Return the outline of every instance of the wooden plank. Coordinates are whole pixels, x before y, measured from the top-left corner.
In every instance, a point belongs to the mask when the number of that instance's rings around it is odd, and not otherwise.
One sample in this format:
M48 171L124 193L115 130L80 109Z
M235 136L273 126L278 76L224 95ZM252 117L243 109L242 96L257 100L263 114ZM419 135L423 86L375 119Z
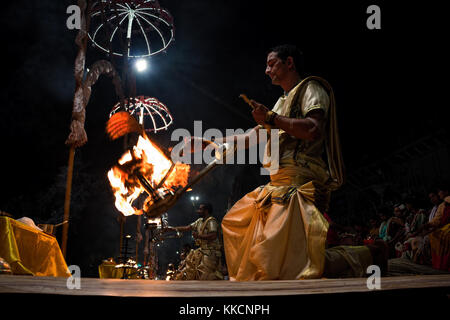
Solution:
M134 280L81 278L81 289L67 289L67 279L63 278L22 276L17 275L0 275L0 293L21 293L44 294L71 295L106 296L131 297L219 297L252 296L299 295L331 293L366 292L371 291L367 287L366 278L333 279L325 279L290 281L274 281L242 282L220 281L190 281ZM450 288L450 275L427 275L425 276L411 276L385 277L381 278L381 290L390 290L443 287Z

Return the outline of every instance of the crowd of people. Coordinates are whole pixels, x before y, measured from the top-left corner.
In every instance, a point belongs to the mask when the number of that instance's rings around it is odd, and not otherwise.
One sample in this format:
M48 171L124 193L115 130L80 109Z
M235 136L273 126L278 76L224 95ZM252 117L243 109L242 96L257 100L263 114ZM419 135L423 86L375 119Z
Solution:
M409 197L389 208L384 207L378 214L369 218L365 224L356 223L351 226L345 226L335 223L325 212L324 217L330 222L327 237L327 247L331 248L339 246L369 246L377 242L384 241L389 252L389 259L400 258L407 259L417 264L430 266L435 269L450 272L450 196L447 186L441 186L431 190L421 198L415 197ZM206 249L199 248L196 256L190 245L185 245L180 256L180 261L177 270L173 264L169 269L167 275L170 280L180 279L200 279L205 278L224 279L228 278L225 260L220 258L220 253L216 256L223 262L205 263L203 258L211 255L198 255ZM214 266L207 272L200 267L196 267L204 264ZM184 231L197 230L190 226L177 228ZM209 231L200 233L208 234ZM428 201L429 205L425 205Z
M328 247L343 245L368 245L376 241L383 240L389 248L389 259L398 258L404 258L418 264L431 266L439 270L450 271L450 198L447 185L443 185L431 190L421 198L415 197L409 197L389 208L382 209L376 216L372 216L364 225L356 224L352 226L343 226L335 223L325 214L330 226L327 239ZM428 197L429 206L421 204Z

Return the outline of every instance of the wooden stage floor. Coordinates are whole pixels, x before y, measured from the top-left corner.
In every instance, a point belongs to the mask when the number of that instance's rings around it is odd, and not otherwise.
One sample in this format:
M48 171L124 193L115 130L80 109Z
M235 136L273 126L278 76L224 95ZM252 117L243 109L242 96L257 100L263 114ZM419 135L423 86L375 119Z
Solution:
M399 319L415 319L418 311L433 306L433 314L447 314L450 300L450 275L430 275L381 277L381 289L369 290L367 286L367 278L329 279L286 281L233 282L227 281L170 281L81 278L80 289L67 289L67 278L38 277L11 275L0 275L0 306L21 306L19 314L29 313L31 317L44 313L47 320L61 319L61 312L52 311L57 306L65 306L70 317L76 318L123 319L146 317L167 320L234 320L262 320L295 319L314 311L322 318L364 319L361 314L385 318L387 312L395 318L398 313ZM357 309L365 310L362 314Z
M248 282L214 281L177 281L133 280L80 278L80 289L67 289L67 278L41 277L10 275L0 275L0 294L39 294L62 295L91 296L136 297L238 297L261 296L284 296L351 293L376 291L405 290L428 288L439 288L450 295L450 275L431 275L382 277L380 283L381 289L368 290L366 278L330 279L324 279L293 281L270 281Z

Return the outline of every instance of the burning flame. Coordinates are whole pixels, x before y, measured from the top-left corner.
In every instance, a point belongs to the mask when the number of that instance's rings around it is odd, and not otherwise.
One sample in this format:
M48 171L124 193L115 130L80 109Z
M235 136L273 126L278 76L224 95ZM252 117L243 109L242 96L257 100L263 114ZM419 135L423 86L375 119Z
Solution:
M157 218L148 219L147 222L148 224L153 223L157 225L159 228L161 225L161 220L159 217Z
M115 207L126 216L137 214L142 214L142 211L134 207L133 203L145 190L136 175L139 174L144 177L159 196L162 197L176 187L182 187L187 186L190 168L189 165L177 162L172 168L173 163L166 156L146 135L140 135L137 144L120 158L117 165L112 168L108 173L108 177L115 196ZM166 178L160 187L159 185L164 178Z

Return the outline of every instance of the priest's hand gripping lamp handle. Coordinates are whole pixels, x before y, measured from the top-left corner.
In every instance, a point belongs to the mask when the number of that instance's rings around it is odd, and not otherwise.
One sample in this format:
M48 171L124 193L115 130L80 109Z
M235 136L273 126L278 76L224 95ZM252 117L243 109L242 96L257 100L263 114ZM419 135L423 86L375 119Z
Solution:
M210 163L185 186L172 193L162 196L156 191L163 186L164 182L171 173L174 166L173 162L171 168L155 189L149 182L139 173L135 173L141 186L145 189L150 196L144 204L142 211L147 217L152 218L158 217L173 207L182 195L218 165L223 164L227 157L231 156L233 152L227 143L220 145L201 138L202 148L208 145L212 145L216 151L216 158ZM106 128L107 133L112 140L133 132L145 135L143 128L128 112L123 111L115 114L108 120ZM183 148L179 151L181 152L186 148Z

